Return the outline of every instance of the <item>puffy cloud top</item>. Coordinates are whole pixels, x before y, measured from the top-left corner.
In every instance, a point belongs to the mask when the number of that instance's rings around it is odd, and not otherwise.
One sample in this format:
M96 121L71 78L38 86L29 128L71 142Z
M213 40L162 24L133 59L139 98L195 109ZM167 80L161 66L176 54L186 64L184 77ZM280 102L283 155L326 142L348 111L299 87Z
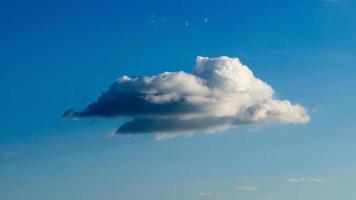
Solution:
M198 56L193 73L179 72L165 72L154 76L136 77L122 76L113 83L107 92L103 93L98 100L80 111L68 110L62 117L67 118L100 117L123 117L132 119L118 128L117 133L122 134L147 133L160 133L160 139L162 134L177 135L191 133L197 131L214 132L229 128L240 124L269 122L302 124L307 123L310 119L306 109L298 104L293 104L287 100L280 100L275 97L273 88L265 82L255 77L250 69L241 63L238 58L231 58L224 56L212 58Z

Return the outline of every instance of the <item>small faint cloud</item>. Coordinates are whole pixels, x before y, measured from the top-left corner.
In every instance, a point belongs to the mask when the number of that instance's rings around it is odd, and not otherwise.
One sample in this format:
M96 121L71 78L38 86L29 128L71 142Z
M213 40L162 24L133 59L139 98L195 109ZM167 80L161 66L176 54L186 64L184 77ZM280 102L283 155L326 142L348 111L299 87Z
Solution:
M322 2L335 3L342 1L340 0L321 0Z
M207 23L208 22L208 18L204 18L204 23Z
M255 187L250 186L246 186L238 185L237 188L238 191L245 192L253 192L257 191L257 188Z
M185 21L184 25L186 26L186 27L190 25L189 21Z
M280 196L276 195L272 196L266 196L256 197L257 200L277 200L282 199Z
M149 24L155 24L157 22L155 21L157 20L153 19L151 20L150 20Z
M322 111L322 106L319 104L315 106L310 110L310 114L315 114L321 111Z
M16 152L10 151L5 151L1 152L1 157L5 157L6 158L10 157L14 157L18 155Z
M113 131L106 135L105 139L110 140L112 140L116 138L117 137L116 130Z
M149 18L149 24L151 25L155 24L159 24L166 23L168 19L166 18L168 17L164 17L156 16L156 14L152 13L151 13L148 18Z
M266 126L262 124L260 125L253 125L247 126L247 129L246 130L250 133L257 133L261 131Z
M166 133L159 133L155 134L155 141L159 141L172 139L183 136L184 137L188 138L189 137L190 137L194 135L194 132L185 132L183 133L176 134Z
M323 179L319 178L307 178L301 177L303 178L290 178L286 181L291 184L306 183L323 183L324 181Z
M215 198L221 195L219 193L211 192L199 192L198 195L202 197L211 198Z

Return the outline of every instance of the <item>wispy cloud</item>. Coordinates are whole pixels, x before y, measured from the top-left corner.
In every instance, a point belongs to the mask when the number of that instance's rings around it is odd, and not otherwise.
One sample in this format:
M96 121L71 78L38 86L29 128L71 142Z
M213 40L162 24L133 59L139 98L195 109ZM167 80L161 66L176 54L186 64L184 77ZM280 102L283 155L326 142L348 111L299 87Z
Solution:
M19 155L15 152L11 151L4 151L0 153L1 156L4 157L13 157Z
M257 191L257 188L255 187L250 186L246 186L238 185L237 188L238 191L245 192L253 192Z
M286 181L291 184L306 183L323 183L324 181L323 179L319 178L307 178L301 177L303 178L290 178Z
M209 198L215 198L221 195L219 193L211 192L199 192L198 195L202 197Z
M320 0L323 2L336 3L342 1L340 0Z
M151 13L149 16L148 20L149 24L153 25L155 24L159 25L157 24L162 24L167 22L168 18L167 20L167 17L160 17L156 16L156 14L155 13Z

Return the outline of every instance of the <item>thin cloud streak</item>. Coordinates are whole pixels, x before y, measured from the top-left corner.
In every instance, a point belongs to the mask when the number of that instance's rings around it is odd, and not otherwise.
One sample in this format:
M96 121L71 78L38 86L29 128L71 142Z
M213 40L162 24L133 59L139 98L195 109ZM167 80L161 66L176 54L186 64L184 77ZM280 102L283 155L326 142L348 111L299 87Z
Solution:
M199 192L198 195L202 197L209 198L215 198L221 195L219 193L211 192Z
M286 181L291 184L307 183L323 183L324 181L323 179L319 178L307 178L301 177L303 178L290 178Z
M255 187L249 186L245 186L239 185L238 187L237 185L237 190L243 192L253 192L257 191L257 188Z

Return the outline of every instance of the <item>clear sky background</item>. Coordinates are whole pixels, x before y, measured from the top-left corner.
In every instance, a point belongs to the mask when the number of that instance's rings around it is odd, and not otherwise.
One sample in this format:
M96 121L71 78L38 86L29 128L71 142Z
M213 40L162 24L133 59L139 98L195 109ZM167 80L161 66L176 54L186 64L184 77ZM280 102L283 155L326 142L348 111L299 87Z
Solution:
M351 0L246 1L43 1L2 0L0 6L0 199L13 200L25 199L30 200L95 200L99 199L160 200L194 200L198 199L245 200L328 200L356 198L356 126L355 122L356 80L356 2ZM312 121L305 125L240 126L217 135L198 134L192 137L155 142L152 135L147 135L109 140L105 137L124 121L108 119L86 119L78 121L65 121L60 118L66 109L73 106L81 108L96 100L99 94L107 89L116 78L123 75L152 75L166 71L191 71L195 64L196 56L218 57L222 55L237 57L253 71L256 76L269 83L276 91L279 97L300 103L309 109ZM298 183L291 183L291 178L296 178Z

